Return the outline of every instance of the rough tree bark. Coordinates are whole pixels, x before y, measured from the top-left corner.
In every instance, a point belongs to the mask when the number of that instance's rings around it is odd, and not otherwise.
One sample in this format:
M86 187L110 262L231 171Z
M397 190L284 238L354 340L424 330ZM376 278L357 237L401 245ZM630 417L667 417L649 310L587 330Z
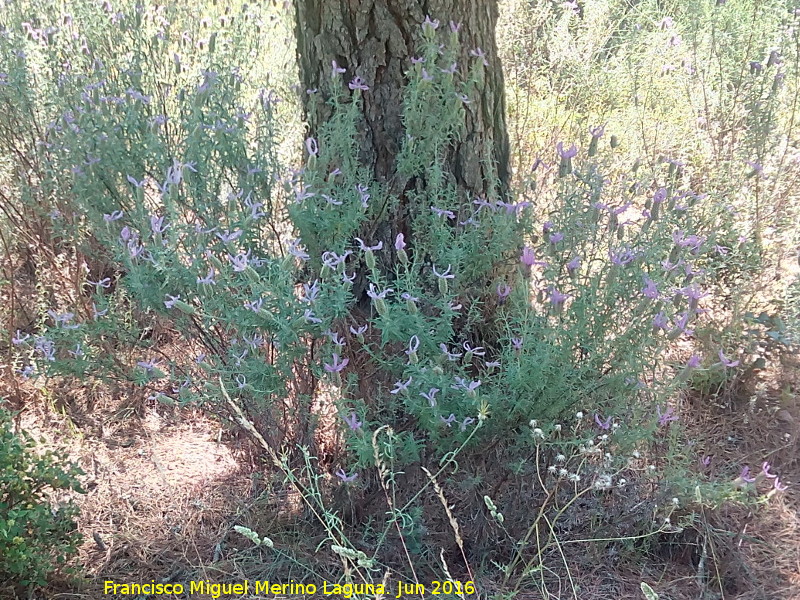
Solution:
M332 60L347 70L342 79L342 86L358 75L371 87L363 96L365 129L361 144L362 161L373 168L375 180L390 185L390 190L402 201L403 188L410 182L394 180L395 161L404 134L401 119L405 73L422 40L421 24L428 15L448 29L450 21L460 24L459 36L462 54L459 64L463 70L471 59L470 51L480 48L485 52L488 63L484 84L465 111L466 135L454 145L448 159L448 169L466 202L487 194L489 177L499 177L501 192L507 189L509 174L509 153L505 117L504 81L495 38L495 28L498 16L497 0L296 0L296 23L301 84L305 90L323 89L331 77ZM326 114L324 100L320 94L304 94L306 114L312 135Z
M370 87L362 93L363 125L360 146L360 162L372 171L373 180L397 200L395 214L382 214L380 223L370 223L368 238L372 242L382 241L390 249L395 234L402 232L413 240L413 232L407 230L409 203L405 192L420 191L427 184L420 179L406 179L398 175L396 161L405 136L402 120L404 91L408 82L405 73L411 69L411 58L420 54L424 44L422 24L427 16L440 22L440 28L449 31L451 21L459 26L460 57L457 64L461 74L465 76L476 57L470 53L480 48L488 61L480 86L470 92L470 103L465 105L463 134L452 145L445 158L445 167L464 204L471 204L475 198L507 193L509 178L509 142L506 128L504 80L495 38L498 11L497 0L295 0L297 49L302 91L318 90L302 94L310 137L316 137L320 126L331 115L325 94L330 88L333 62L347 70L335 82L344 87L357 76ZM357 520L380 494L380 486L374 486L359 498L349 496L349 487L338 488L348 497L336 501L348 519ZM364 293L367 278L359 277L352 288L358 304L353 308L354 314L371 311L370 301ZM359 379L360 396L364 398L374 398L380 380L371 374ZM490 347L493 337L489 324L465 337ZM385 273L392 273L391 254L383 251L379 265ZM350 356L353 365L363 362L364 356ZM487 290L479 289L474 295L479 296Z

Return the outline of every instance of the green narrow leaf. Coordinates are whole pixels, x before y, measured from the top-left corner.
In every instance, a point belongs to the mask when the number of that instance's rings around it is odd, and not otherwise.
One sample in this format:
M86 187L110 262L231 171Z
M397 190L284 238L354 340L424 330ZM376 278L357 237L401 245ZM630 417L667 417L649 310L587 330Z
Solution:
M659 598L658 594L645 582L641 582L640 585L641 589L647 600L658 600Z

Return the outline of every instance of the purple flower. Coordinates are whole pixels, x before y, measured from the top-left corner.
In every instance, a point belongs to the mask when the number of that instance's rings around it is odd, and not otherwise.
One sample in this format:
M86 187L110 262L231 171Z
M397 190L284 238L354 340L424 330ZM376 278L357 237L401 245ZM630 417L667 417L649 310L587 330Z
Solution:
M138 238L132 238L127 242L127 247L129 254L131 258L136 258L145 254L145 250L143 246L138 243Z
M562 293L554 287L551 286L550 291L550 302L556 307L561 307L566 300L571 297L570 295Z
M777 479L778 476L774 474L770 473L771 466L770 463L765 461L762 465L762 474L766 477L770 479Z
M305 146L307 151L310 156L317 156L319 151L318 143L316 139L312 137L310 137L305 140Z
M248 251L247 253L241 252L234 256L228 255L228 257L233 266L234 272L242 272L248 267L249 261L249 256L250 252Z
M298 187L294 189L295 195L295 203L302 203L305 199L313 198L316 194L309 191L311 185L305 185L301 187L303 188Z
M632 249L625 247L616 252L609 250L609 256L612 264L619 266L625 266L632 262L636 257L636 253Z
M506 300L511 293L512 289L509 285L505 283L498 284L497 289L497 295L499 300L499 304L504 304Z
M304 312L303 318L308 322L315 324L319 324L323 321L315 316L312 309L306 309ZM326 369L328 365L325 365Z
M371 298L375 300L381 299L382 300L386 298L387 294L394 291L392 288L388 288L385 290L378 292L373 283L370 283L369 289L367 291L367 295Z
M257 220L267 215L259 209L265 205L263 203L253 202L248 193L248 197L244 201L245 205L250 209L250 215L252 219Z
M216 232L215 234L223 243L227 244L239 238L243 234L243 230L237 230L233 232L228 232L227 230L223 232Z
M394 245L396 250L401 250L405 249L406 245L405 241L404 240L404 234L402 233L398 233L395 240L395 244Z
M349 329L352 334L358 336L358 335L362 335L367 331L368 327L369 326L365 324L357 328L352 327L351 325Z
M650 299L658 299L659 295L659 292L655 282L648 277L644 275L644 280L645 286L642 291L643 295Z
M692 252L697 252L705 241L706 238L695 235L686 236L682 230L676 230L672 236L674 243L681 248L689 248Z
M632 205L632 201L625 204L617 207L611 208L609 206L609 213L615 216L618 216L628 210Z
M40 352L46 360L51 361L55 361L55 346L53 341L46 338L42 336L36 336L35 347L36 351Z
M479 46L473 50L469 51L471 55L482 60L484 66L488 68L489 64L485 53Z
M243 334L242 337L243 341L253 350L254 350L262 346L264 342L264 337L257 333L250 337Z
M514 350L517 351L521 351L523 346L523 338L513 337L512 336L511 341Z
M446 271L442 273L438 273L435 264L432 269L434 274L437 278L444 279L454 279L455 275L451 274L450 275L451 265L449 265Z
M348 476L342 468L339 468L335 473L340 480L345 483L350 483L354 481L358 477L358 473L354 473Z
M710 455L707 455L702 458L700 462L704 467L708 467L710 465L712 458Z
M453 389L459 390L463 389L468 393L473 394L481 384L481 380L471 381L467 382L464 378L458 377L454 377L455 385L450 386Z
M409 376L409 378L406 382L399 381L395 382L395 389L391 390L390 393L396 395L399 393L408 391L408 387L411 383L413 378Z
M659 329L666 330L668 326L668 320L665 314L661 310L653 319L652 324L653 322L653 327L657 330Z
M581 261L580 257L576 257L572 258L569 263L567 263L566 267L569 273L572 274L579 269L581 265Z
M95 287L98 293L100 288L106 289L110 288L111 284L111 279L107 277L95 282L87 279L87 283Z
M440 389L436 388L430 388L429 393L423 393L425 392L420 393L421 396L428 400L429 404L432 408L436 406L437 403L435 397L437 393L441 391Z
M150 373L157 368L158 362L156 359L153 359L149 361L141 361L137 362L137 366L138 366L144 369L149 373Z
M477 421L474 418L470 417L466 417L461 423L459 428L461 432L462 432L466 431L467 427Z
M550 243L555 244L562 241L565 237L563 233L559 232L556 232L551 235L549 239Z
M788 489L788 485L785 485L781 484L780 480L777 476L774 480L773 486L776 491L784 491Z
M137 181L135 178L130 175L126 175L127 181L133 185L137 188L142 188L143 186L146 182L146 178L142 179L141 181Z
M348 84L349 89L354 90L358 90L365 91L369 90L369 88L361 77L357 76Z
M529 246L525 246L520 257L522 264L528 267L532 266L536 261L534 251Z
M610 429L612 421L612 417L610 415L606 420L602 420L598 413L595 413L594 419L596 423L601 429L606 430Z
M455 215L452 211L444 209L439 208L434 206L430 206L431 210L438 216L446 216L449 220L455 219Z
M170 225L164 225L164 216L159 217L151 216L150 219L151 228L154 234L160 234L164 232Z
M675 321L675 327L679 330L687 335L691 335L695 332L691 329L688 329L688 324L690 317L689 312L685 312L678 315Z
M362 422L358 420L358 418L355 412L351 412L347 417L343 417L345 422L352 431L355 431L361 428Z
M360 200L363 208L367 209L370 196L367 186L363 184L359 184L355 187L360 196Z
M573 144L568 150L564 150L562 141L557 143L557 149L558 153L562 160L567 160L572 158L576 156L578 151L576 146Z
M339 201L332 197L328 195L324 194L320 194L322 198L323 198L330 204L337 206L340 206L344 203L341 201Z
M430 28L431 30L435 30L439 27L440 23L438 19L433 21L430 16L431 15L427 15L422 25L424 29L425 28Z
M664 426L669 424L670 422L678 420L678 416L674 415L674 411L673 407L669 406L665 412L661 413L661 407L657 405L656 410L659 426Z
M328 251L322 254L322 259L323 265L334 270L341 264L342 264L351 253L351 251L347 251L342 255L338 255L336 252Z
M442 73L449 74L454 74L457 70L457 64L458 63L454 62L448 68L444 69L440 69Z
M245 303L245 307L252 311L256 313L260 311L264 301L263 298L260 298L255 301Z
M320 292L319 281L315 280L310 286L308 283L303 283L304 296L300 298L301 302L312 304L317 300Z
M12 343L15 345L19 345L25 343L26 340L30 338L30 334L22 334L18 329L15 335L12 339Z
M590 135L594 138L599 138L603 135L605 130L605 126L603 125L604 126L599 126L591 128L589 130Z
M426 62L425 58L421 57L411 57L410 62L415 65L418 64L423 64Z
M709 295L707 292L703 292L697 285L693 284L679 289L679 292L691 300L697 301Z
M447 419L440 415L440 417L439 417L443 424L445 424L448 428L451 427L452 423L456 421L456 419L455 415L451 413Z
M483 347L472 347L468 342L464 342L462 345L466 352L470 352L476 356L485 356L485 351Z
M336 60L332 60L332 78L336 78L339 74L342 74L346 72L346 69L339 67L339 66Z
M362 239L358 238L354 238L359 244L360 250L364 252L371 251L377 251L381 250L383 246L383 242L379 241L378 243L373 246L367 246Z
M420 341L417 335L414 335L410 338L407 350L404 352L408 355L414 354L418 350L420 343Z
M734 361L727 358L723 353L721 348L718 353L719 358L721 363L726 367L730 368L734 368L740 364L739 360Z
M200 284L213 285L217 283L214 278L215 274L215 271L213 267L210 267L206 276L197 278L197 283Z
M750 470L749 466L744 466L741 471L739 476L744 482L748 483L752 483L756 481L756 479L750 476Z
M462 356L462 353L454 352L450 352L446 344L442 343L439 346L442 352L447 356L449 361L455 361Z
M348 358L341 359L337 353L333 353L332 357L333 359L331 364L324 363L324 368L327 372L334 373L339 373L346 367L349 362Z
M166 308L171 309L172 309L176 302L180 300L180 295L176 296L173 296L169 294L166 294L166 297L170 300L166 300L164 303Z
M109 309L105 309L101 311L98 311L96 306L93 302L92 308L93 306L93 319L96 320L100 317L106 315Z
M699 356L697 355L693 355L688 361L686 367L686 368L691 369L695 369L701 366L701 360Z
M124 215L123 210L118 210L108 214L104 214L103 217L105 222L112 222L121 219Z

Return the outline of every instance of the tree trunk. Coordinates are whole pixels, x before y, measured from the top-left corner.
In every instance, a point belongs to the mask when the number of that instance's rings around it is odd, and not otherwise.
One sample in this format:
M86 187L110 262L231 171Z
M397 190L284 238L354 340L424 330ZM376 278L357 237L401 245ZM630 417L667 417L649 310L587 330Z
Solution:
M422 39L421 25L427 16L441 21L440 28L451 28L451 23L460 24L459 37L462 55L458 66L462 72L474 57L469 53L480 48L484 51L488 65L482 87L466 108L465 136L455 143L447 159L447 169L462 194L464 203L486 195L490 189L507 190L509 175L508 138L505 123L505 100L503 74L496 46L495 31L498 15L497 0L296 0L296 18L300 80L304 90L319 90L319 93L304 94L304 102L311 135L329 114L323 93L330 81L333 61L347 70L339 80L344 87L357 75L370 87L363 95L364 117L364 133L360 142L362 163L372 168L375 181L390 184L389 191L402 201L410 182L395 179L395 158L400 150L404 132L401 120L406 73Z

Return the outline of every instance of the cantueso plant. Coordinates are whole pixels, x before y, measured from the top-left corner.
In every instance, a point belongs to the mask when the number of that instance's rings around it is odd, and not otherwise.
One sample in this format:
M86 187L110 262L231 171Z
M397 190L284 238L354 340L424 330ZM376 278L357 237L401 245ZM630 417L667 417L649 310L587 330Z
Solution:
M326 119L294 149L303 159L292 163L279 154L280 100L273 89L257 89L245 58L260 39L249 27L194 24L176 7L107 9L83 5L67 24L79 37L49 36L47 24L22 26L19 12L0 40L8 73L0 85L7 130L20 120L26 143L12 146L20 177L13 188L24 209L21 218L4 202L12 223L41 245L40 260L69 272L68 285L40 285L35 321L10 333L17 375L52 385L52 377L120 384L154 404L195 406L236 417L296 489L349 577L380 578L401 553L411 574L422 564L443 571L424 498L433 489L444 509L467 573L472 567L463 539L501 567L507 585L520 587L533 576L544 590L554 569L570 569L563 549L571 544L638 544L676 528L666 520L680 506L746 497L748 480L708 481L694 472L680 423L682 392L704 378L722 385L753 362L738 336L719 326L708 309L727 295L728 285L755 272L760 242L716 193L699 190L691 166L676 159L621 164L614 125L584 127L583 140L557 139L533 165L528 185L507 195L500 181L484 181L486 194L468 198L450 172L452 150L467 136L465 117L488 68L476 47L463 63L458 27L438 28L432 16L420 24L419 42L404 68L403 132L394 167L409 185L402 200L387 181L377 180L360 152L365 95L372 90L356 68L326 64ZM376 494L385 520L362 531L358 518L344 519L347 504L374 515ZM477 517L462 520L446 500L455 488L463 495L462 509ZM530 498L542 509L532 517L519 507L519 498ZM386 215L403 214L402 227L386 233ZM72 51L76 58L65 72L57 60ZM636 506L636 525L616 518ZM320 431L326 433L327 455L319 451ZM81 34L83 22L105 24Z

